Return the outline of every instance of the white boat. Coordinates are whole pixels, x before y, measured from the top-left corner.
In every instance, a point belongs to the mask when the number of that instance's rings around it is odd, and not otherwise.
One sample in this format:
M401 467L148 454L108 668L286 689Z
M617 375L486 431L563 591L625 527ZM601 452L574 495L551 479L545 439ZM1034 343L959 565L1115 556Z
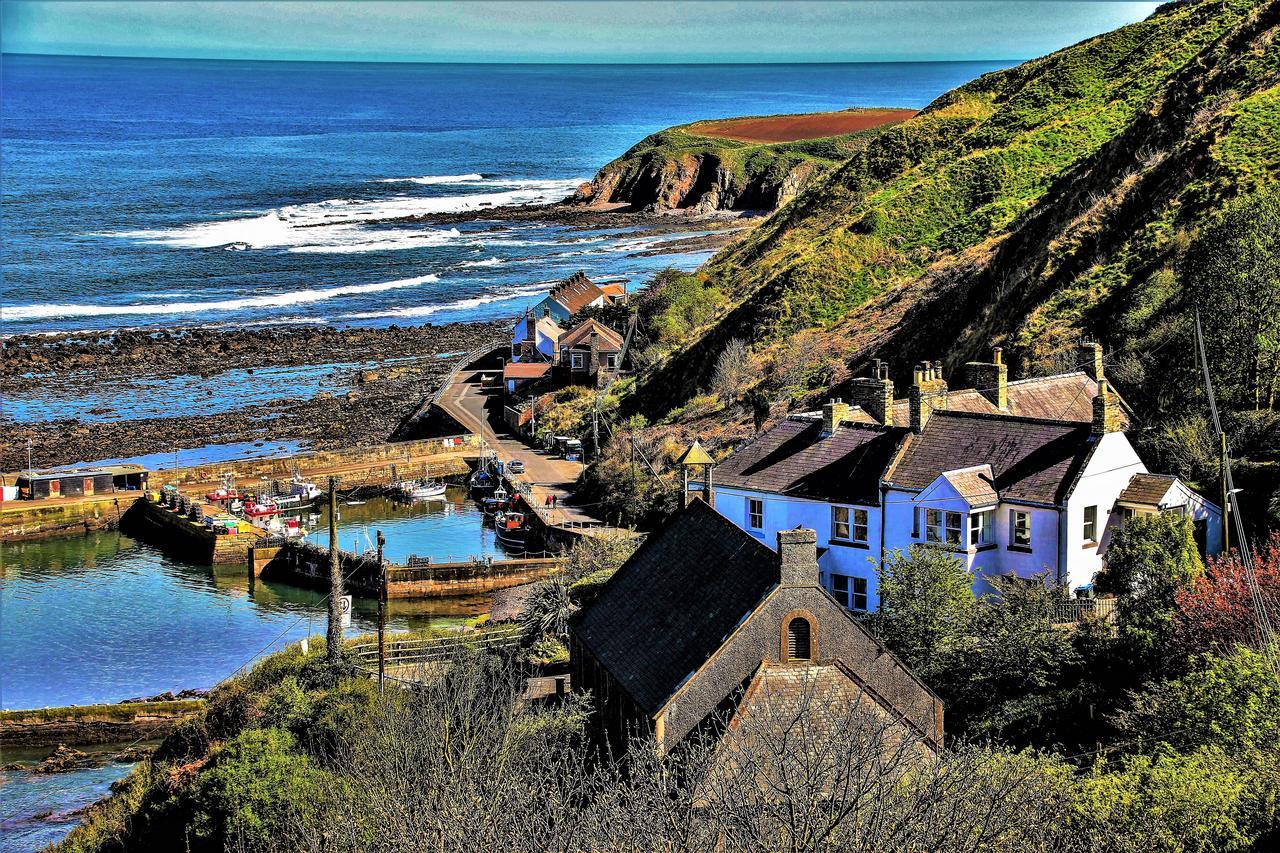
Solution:
M398 484L396 489L406 498L412 500L421 500L444 499L447 486L443 483L426 483L411 481L407 481Z

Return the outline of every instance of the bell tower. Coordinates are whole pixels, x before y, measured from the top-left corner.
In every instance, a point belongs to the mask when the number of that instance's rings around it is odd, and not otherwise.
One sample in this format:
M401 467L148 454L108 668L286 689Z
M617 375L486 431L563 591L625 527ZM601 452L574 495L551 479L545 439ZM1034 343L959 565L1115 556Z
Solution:
M714 507L713 470L715 462L702 447L699 441L695 439L694 443L683 453L678 462L682 469L682 479L681 508L687 507L690 498L689 485L695 473L695 469L701 469L702 491L700 497L710 506Z

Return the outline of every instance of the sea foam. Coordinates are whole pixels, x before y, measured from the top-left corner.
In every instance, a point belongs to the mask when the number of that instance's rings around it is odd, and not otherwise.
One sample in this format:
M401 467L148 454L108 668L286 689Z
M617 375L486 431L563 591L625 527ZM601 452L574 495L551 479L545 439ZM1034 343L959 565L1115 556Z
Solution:
M349 285L330 288L314 288L283 293L222 300L116 305L41 304L6 307L0 310L6 320L14 320L131 315L203 314L213 311L236 311L261 308L278 308L322 301L339 297L374 293L438 282L438 275L425 275L412 278L361 285Z
M344 315L342 319L355 319L366 320L373 319L425 317L442 312L460 311L502 301L525 299L546 294L549 288L555 282L541 282L537 284L499 291L442 304L400 307L386 310L363 312Z

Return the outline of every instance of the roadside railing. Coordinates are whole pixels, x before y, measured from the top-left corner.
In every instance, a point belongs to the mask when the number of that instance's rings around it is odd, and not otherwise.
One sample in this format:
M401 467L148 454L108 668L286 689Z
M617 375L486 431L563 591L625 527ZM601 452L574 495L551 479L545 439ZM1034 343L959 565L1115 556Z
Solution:
M449 660L461 651L472 649L494 652L511 651L520 646L522 631L518 625L507 628L494 629L478 634L453 637L400 637L391 634L385 641L385 661L387 666L409 666L440 662ZM376 673L378 664L378 646L376 642L366 642L348 646L347 651L354 659L358 667Z
M1068 624L1076 624L1088 618L1099 619L1108 622L1114 622L1118 598L1098 598L1096 599L1074 599L1057 602L1054 606L1051 620L1053 624L1061 625Z

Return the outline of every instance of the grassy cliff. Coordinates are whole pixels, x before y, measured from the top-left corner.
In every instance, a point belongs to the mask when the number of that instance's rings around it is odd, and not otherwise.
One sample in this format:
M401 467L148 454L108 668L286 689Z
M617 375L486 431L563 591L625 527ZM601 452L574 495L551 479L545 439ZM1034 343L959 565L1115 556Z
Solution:
M1170 369L1171 341L1183 340L1191 301L1180 266L1188 245L1233 199L1275 185L1280 164L1280 5L1274 0L1206 0L1167 4L1143 21L1004 71L989 74L942 96L913 119L883 129L745 239L717 255L672 298L654 294L653 327L671 326L681 305L698 308L671 346L657 346L635 400L650 415L666 413L708 387L717 356L734 337L749 341L763 378L798 334L817 334L836 364L809 389L840 384L848 369L873 356L888 359L901 382L915 360L944 358L949 369L982 353L992 343L1003 343L1020 374L1048 368L1083 334L1101 339L1144 403L1167 404L1187 377L1185 356Z
M885 128L900 119L906 111L851 110L841 113L703 121L671 128L650 135L601 169L593 180L579 188L574 200L588 204L624 203L632 207L665 210L689 208L704 212L719 210L774 210L792 199L817 177L827 173L856 153ZM737 127L782 120L810 118L833 125L865 124L870 126L848 133L770 142L735 132Z

